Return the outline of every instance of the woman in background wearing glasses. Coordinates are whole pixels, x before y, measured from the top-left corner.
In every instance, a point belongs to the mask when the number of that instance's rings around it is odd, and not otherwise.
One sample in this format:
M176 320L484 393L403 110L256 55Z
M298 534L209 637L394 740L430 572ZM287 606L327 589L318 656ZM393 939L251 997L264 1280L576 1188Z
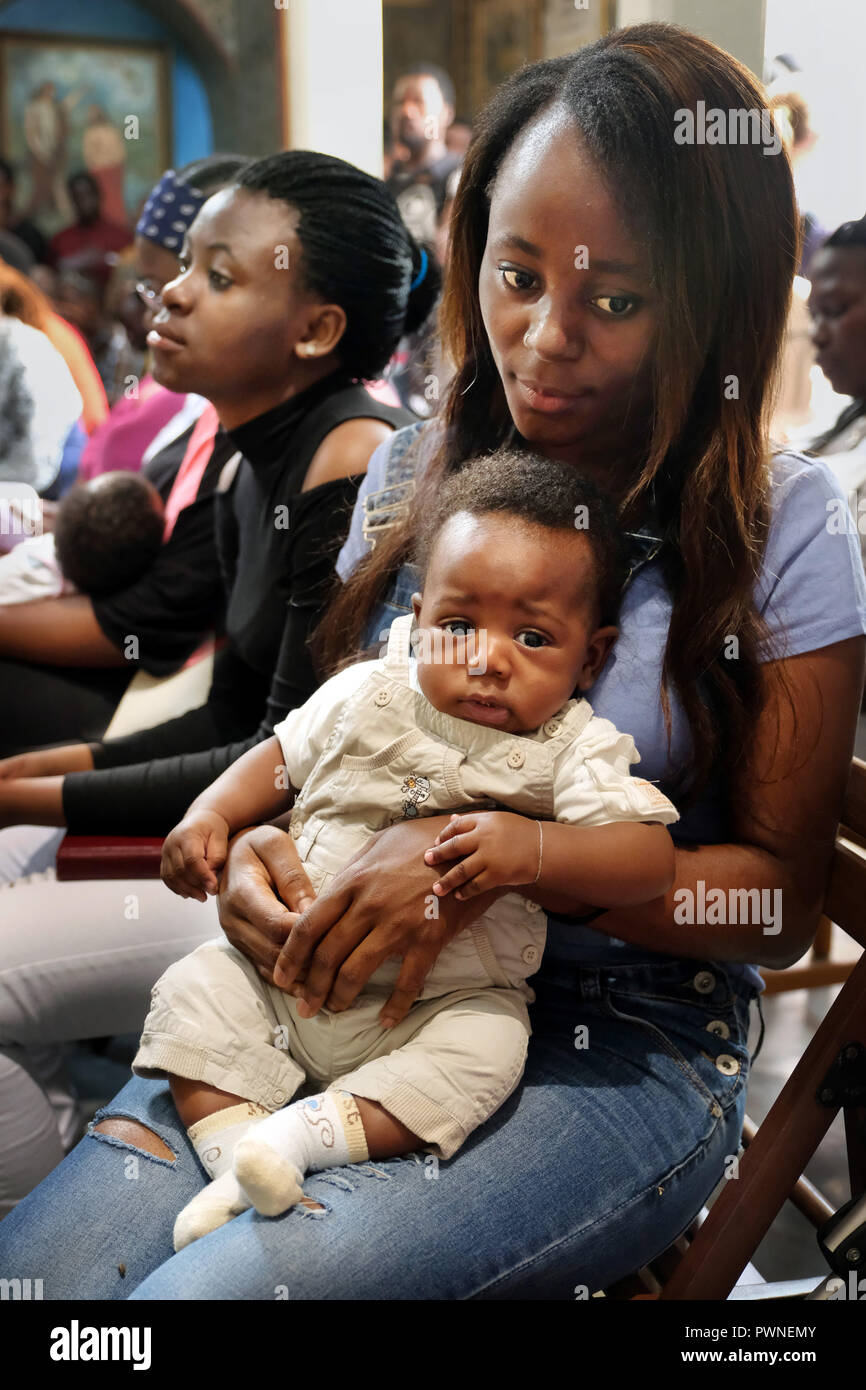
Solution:
M213 426L209 459L153 566L140 581L117 594L95 600L78 595L0 609L0 678L4 691L4 717L0 740L0 756L7 757L47 743L100 738L132 676L139 667L158 677L179 669L213 627L220 601L221 583L213 539L215 487L223 466L234 451L224 439L216 441ZM191 434L207 403L202 396L168 391L147 374L139 384L138 400L121 400L91 438L82 456L80 476L86 480L105 470L141 468L167 501L191 442ZM149 329L163 285L176 277L185 233L206 198L230 182L247 163L242 157L216 155L166 173L153 190L135 232L137 291L145 306L145 327ZM129 659L128 635L138 635L138 660ZM21 852L20 868L43 868ZM0 878L6 862L0 848Z

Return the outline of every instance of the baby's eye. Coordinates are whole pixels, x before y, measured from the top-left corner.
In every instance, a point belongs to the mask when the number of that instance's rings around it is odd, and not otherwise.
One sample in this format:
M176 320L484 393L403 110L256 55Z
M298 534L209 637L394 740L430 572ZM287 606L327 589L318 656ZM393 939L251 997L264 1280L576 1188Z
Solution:
M592 302L602 309L604 313L612 317L624 317L635 308L637 300L625 295L602 295L595 298Z
M227 289L233 283L231 279L212 269L209 273L209 280L213 288L219 291Z
M469 620L457 619L455 620L447 620L441 624L443 630L451 632L457 635L461 634L466 635L474 631L474 626Z
M532 649L536 649L550 644L548 640L541 632L533 630L523 630L516 635L516 639L518 643Z
M499 267L500 272L504 279L506 284L511 288L517 290L525 291L531 288L534 283L535 277L526 271L510 267Z

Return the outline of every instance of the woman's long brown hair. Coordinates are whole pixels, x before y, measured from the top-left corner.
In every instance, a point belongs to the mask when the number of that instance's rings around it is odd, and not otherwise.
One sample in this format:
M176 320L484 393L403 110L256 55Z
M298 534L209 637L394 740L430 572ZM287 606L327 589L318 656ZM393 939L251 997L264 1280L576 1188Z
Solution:
M519 71L499 89L481 116L465 162L452 216L451 251L440 318L444 347L457 368L442 405L440 443L418 482L412 510L417 515L443 475L503 443L513 426L483 324L477 288L487 235L491 189L503 160L519 133L547 106L566 109L634 235L646 241L658 307L654 357L654 419L644 465L622 505L625 510L651 488L668 542L660 555L673 606L659 694L670 739L670 690L675 689L689 723L692 757L676 788L683 805L695 799L715 767L728 777L754 731L768 689L759 659L768 633L752 598L767 537L769 472L768 422L798 251L798 218L787 153L766 153L774 129L764 121L762 143L676 144L677 113L687 109L763 111L765 94L747 69L715 45L674 25L646 24L619 30L572 55L536 63ZM395 572L412 554L412 513L364 559L335 600L322 627L322 654L332 662L357 644L370 614Z

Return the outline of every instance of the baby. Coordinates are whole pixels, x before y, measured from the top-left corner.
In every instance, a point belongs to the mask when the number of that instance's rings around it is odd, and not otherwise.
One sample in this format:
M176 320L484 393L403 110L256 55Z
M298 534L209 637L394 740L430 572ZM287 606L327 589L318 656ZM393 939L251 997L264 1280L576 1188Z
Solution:
M152 564L163 542L164 512L161 496L145 477L127 471L106 472L88 483L74 486L59 504L53 532L31 537L19 543L11 553L0 558L0 604L15 604L80 593L96 599L134 584Z
M426 1149L447 1160L519 1085L526 1056L532 991L525 980L539 968L547 928L537 897L613 908L648 901L669 890L675 854L666 828L678 814L658 788L629 774L638 757L632 739L595 715L585 698L618 634L614 624L625 571L616 515L597 489L569 465L503 450L470 463L443 484L416 557L423 580L412 612L392 623L385 658L347 666L276 727L274 737L245 755L200 796L164 844L163 877L176 892L201 898L215 891L229 836L245 826L280 815L294 801L290 832L313 889L320 894L374 833L402 819L457 812L424 856L428 864L457 860L431 888L425 913L433 917L444 894L465 898L490 889L511 890L443 948L409 1014L388 1030L379 1019L403 963L391 959L378 968L350 1009L303 1017L294 996L266 983L252 963L223 939L205 944L170 968L157 984L133 1070L144 1077L169 1076L177 1109L211 1182L177 1217L173 1239L178 1250L250 1207L271 1217L299 1201L306 1172ZM285 1104L310 1081L323 1087L319 1094Z

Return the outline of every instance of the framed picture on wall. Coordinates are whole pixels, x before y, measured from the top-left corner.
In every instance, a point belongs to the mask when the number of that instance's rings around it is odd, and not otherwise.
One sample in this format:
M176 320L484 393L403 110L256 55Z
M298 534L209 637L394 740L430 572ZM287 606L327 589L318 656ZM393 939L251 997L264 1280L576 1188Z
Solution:
M171 160L171 124L167 50L161 45L8 33L0 35L0 151L16 166L18 211L36 222L47 236L74 219L65 184L69 175L84 169L92 174L101 189L103 217L123 225L133 225L143 200Z

